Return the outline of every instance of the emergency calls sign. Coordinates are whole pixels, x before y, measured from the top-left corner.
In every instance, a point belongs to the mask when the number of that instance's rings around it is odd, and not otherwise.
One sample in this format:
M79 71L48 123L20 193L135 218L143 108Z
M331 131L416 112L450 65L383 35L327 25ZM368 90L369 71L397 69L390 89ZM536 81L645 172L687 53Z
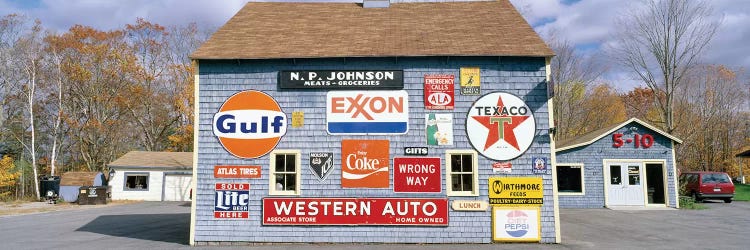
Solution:
M393 180L394 192L423 193L441 193L441 162L439 157L396 157L394 160L394 169Z
M448 199L394 198L263 198L263 225L373 225L428 226L448 226Z
M344 188L388 188L390 183L389 178L390 155L389 148L390 142L387 140L342 140L341 145L342 145L341 156L342 160L341 165L342 170L341 185Z
M253 178L261 178L261 166L214 166L214 178L234 178L238 179Z
M454 80L455 76L451 74L447 75L424 75L424 87L425 109L439 110L454 109Z
M215 199L214 218L219 219L245 219L249 218L249 195L250 183L215 183Z
M405 134L408 130L408 112L409 108L408 95L406 91L401 90L399 91L331 91L327 93L326 112L326 127L329 134Z
M543 205L543 184L542 177L491 177L489 180L489 203L495 205Z

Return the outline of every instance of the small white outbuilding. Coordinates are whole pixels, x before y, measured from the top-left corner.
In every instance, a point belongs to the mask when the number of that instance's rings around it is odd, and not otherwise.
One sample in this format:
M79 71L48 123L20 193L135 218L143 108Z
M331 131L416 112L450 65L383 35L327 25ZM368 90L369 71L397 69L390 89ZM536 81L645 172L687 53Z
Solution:
M193 152L163 152L131 151L109 164L110 187L112 200L134 200L157 201L187 201L191 199L192 174Z

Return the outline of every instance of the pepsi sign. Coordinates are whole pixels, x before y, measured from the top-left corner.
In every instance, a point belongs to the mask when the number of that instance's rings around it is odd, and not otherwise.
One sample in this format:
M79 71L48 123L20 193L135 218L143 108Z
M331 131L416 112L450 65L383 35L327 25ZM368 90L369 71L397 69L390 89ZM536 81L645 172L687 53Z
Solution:
M514 207L503 207L493 206L492 213L493 229L492 227L494 241L514 242L537 242L541 239L540 234L540 208Z
M408 130L408 112L409 106L408 93L402 90L400 91L331 91L327 93L327 100L326 107L327 121L326 126L329 134L405 134Z

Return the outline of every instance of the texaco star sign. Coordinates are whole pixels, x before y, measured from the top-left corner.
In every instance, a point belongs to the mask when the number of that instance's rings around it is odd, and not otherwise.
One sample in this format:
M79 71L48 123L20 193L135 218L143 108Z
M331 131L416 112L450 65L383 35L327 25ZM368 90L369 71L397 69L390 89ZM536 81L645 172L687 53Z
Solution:
M493 92L485 95L478 99L472 106L467 114L466 125L466 132L470 142L475 149L481 154L488 158L500 161L511 160L523 154L531 145L534 138L536 127L535 120L531 110L519 97L508 93L500 92Z

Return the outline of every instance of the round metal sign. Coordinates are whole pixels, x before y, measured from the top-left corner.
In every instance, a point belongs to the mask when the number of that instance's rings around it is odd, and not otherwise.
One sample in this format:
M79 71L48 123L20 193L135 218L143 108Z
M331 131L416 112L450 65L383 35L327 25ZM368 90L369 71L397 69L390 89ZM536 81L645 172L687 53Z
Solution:
M533 113L523 100L516 96L508 93L500 92L493 92L480 97L472 106L469 110L466 120L466 132L470 143L479 153L488 158L500 161L510 160L516 158L525 152L531 145L533 141L536 129L536 125Z

